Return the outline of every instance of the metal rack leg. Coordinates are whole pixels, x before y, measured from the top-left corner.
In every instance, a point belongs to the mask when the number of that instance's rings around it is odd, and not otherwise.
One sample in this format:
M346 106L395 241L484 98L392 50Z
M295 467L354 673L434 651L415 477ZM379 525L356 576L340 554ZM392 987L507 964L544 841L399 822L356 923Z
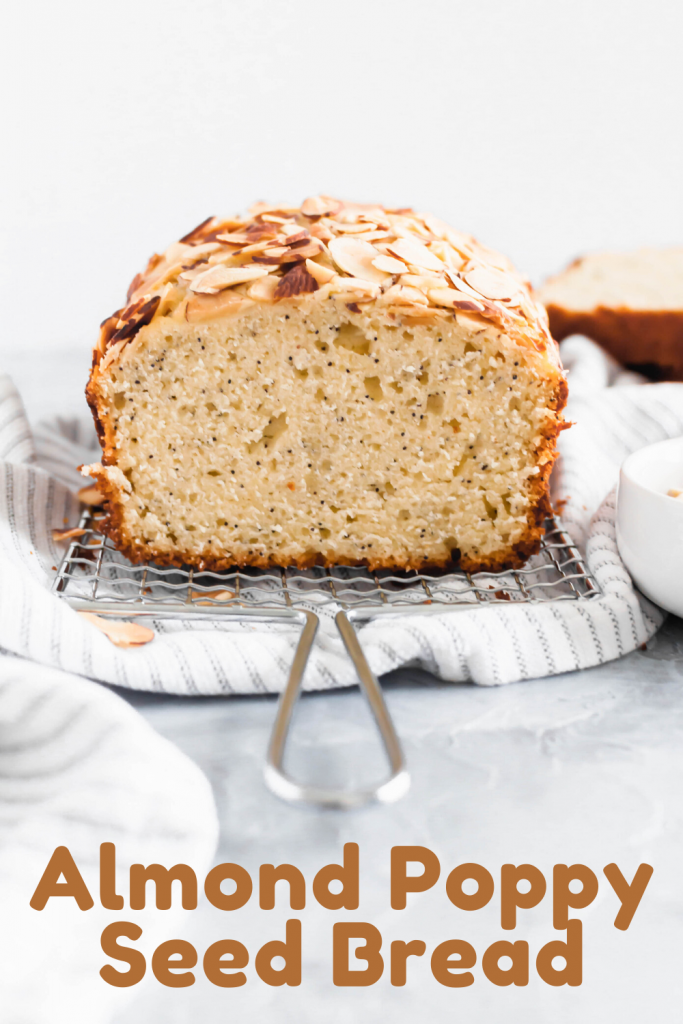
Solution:
M330 789L298 783L285 772L283 765L286 743L296 702L300 694L302 681L318 627L318 618L311 612L304 613L307 621L297 648L289 679L280 700L268 750L264 774L267 785L275 794L286 800L339 809L353 809L375 802L393 802L403 796L409 787L410 781L400 743L384 700L378 681L370 669L353 626L345 612L339 611L335 620L346 649L353 662L358 674L360 686L368 702L379 731L390 765L391 776L382 782L362 790L350 791Z

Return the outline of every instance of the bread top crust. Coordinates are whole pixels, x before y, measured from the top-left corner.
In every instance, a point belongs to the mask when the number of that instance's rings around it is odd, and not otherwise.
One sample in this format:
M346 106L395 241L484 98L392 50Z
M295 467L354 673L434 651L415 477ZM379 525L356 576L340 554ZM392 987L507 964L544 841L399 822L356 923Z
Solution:
M407 209L388 209L377 205L348 203L325 196L307 198L299 207L270 206L262 202L251 207L247 217L208 218L163 253L153 255L144 271L136 275L128 289L127 304L103 321L92 364L96 367L110 348L120 349L157 317L199 322L242 313L252 305L342 299L354 312L371 307L373 315L389 322L433 323L467 315L477 322L495 322L520 346L534 349L554 374L561 369L558 349L549 332L546 310L506 258L432 216Z
M639 312L677 311L683 313L683 247L660 248L642 248L636 251L619 253L609 252L594 253L577 259L562 272L548 279L540 290L540 297L545 306L574 313L588 313L603 309Z

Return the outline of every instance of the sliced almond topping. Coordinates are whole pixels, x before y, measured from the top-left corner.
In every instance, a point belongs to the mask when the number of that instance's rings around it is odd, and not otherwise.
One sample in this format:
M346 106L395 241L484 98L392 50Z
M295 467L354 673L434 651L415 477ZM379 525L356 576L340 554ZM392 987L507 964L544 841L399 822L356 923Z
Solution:
M343 277L336 275L330 282L332 291L347 292L370 295L372 298L380 294L380 286L376 282L354 277Z
M280 278L274 294L276 300L314 292L319 289L319 284L303 263L298 263Z
M429 299L436 305L467 311L483 312L485 308L484 303L470 296L450 288L441 288L439 289L430 289L428 292Z
M280 262L285 264L295 262L301 262L308 258L312 258L320 254L323 250L322 244L316 239L311 239L310 243L290 248L288 252L280 258Z
M340 201L324 196L309 197L301 204L301 212L304 216L312 218L328 215L333 215L341 209L342 205Z
M94 484L79 489L78 494L78 499L84 504L91 506L98 506L102 504L104 500L104 497Z
M462 293L467 295L476 300L481 300L482 296L480 292L479 292L469 285L466 281L450 268L447 268L446 274L453 287Z
M377 225L371 222L361 221L349 224L339 223L336 226L337 231L341 234L357 234L376 231Z
M180 239L180 243L186 243L191 245L201 241L210 230L218 225L219 221L215 216L208 217L195 228Z
M217 265L196 276L189 286L192 292L214 295L219 291L266 275L268 271L263 268L254 266L242 267L228 267Z
M435 273L431 274L424 273L422 274L404 273L401 277L400 284L416 288L426 292L428 289L433 288L445 287L447 283L444 277Z
M403 284L395 284L383 293L380 300L383 305L428 305L428 298L423 292L415 288L402 285Z
M312 224L309 230L311 235L316 238L317 238L323 242L328 242L335 236L328 226L329 222L322 220L313 224Z
M390 254L416 266L430 270L444 271L444 263L422 243L416 239L410 238L399 238L394 242L388 243L387 249Z
M280 279L274 275L268 275L255 281L248 290L249 297L255 300L270 302L274 301L275 291Z
M245 246L236 251L225 254L220 254L210 257L209 262L222 262L219 256L226 255L230 259L247 255L257 252L261 252L270 247L273 247L273 240L261 240L261 241Z
M221 249L221 244L215 241L205 243L190 248L185 252L185 257L189 257L193 261L197 260Z
M244 246L253 241L244 231L237 231L233 232L227 232L221 233L216 236L217 240L222 243L238 246ZM270 233L271 237L275 234L274 230Z
M61 542L65 540L76 538L82 536L88 532L82 528L75 527L68 529L52 529L52 537L55 542Z
M394 237L393 232L382 229L361 232L352 236L366 242L376 242L380 241L385 242ZM378 248L378 252L380 252L379 247Z
M378 255L377 251L370 243L351 237L341 237L331 239L328 247L334 261L342 270L355 277L380 284L387 280L387 274L373 265L373 261Z
M417 323L429 323L438 318L445 318L449 315L445 309L429 305L397 305L390 308L397 311L402 319L409 317L413 319Z
M374 223L386 223L386 213L384 209L376 205L351 203L343 203L339 212L333 215L331 215L337 224L349 224L358 222L359 220L370 221Z
M253 305L253 301L240 294L228 290L213 294L200 294L192 295L187 303L184 313L187 322L200 322L216 316L234 314L239 313Z
M321 264L317 263L310 259L306 259L306 267L308 271L320 285L324 285L335 277L335 271L332 269Z
M289 252L289 246L271 246L264 249L264 255L271 257L280 257L284 255Z
M301 242L310 240L311 236L307 229L303 229L297 224L283 226L280 236L288 245L293 245Z
M386 273L394 275L399 274L405 274L408 269L404 262L388 255L380 255L371 261L373 266L377 269Z
M493 300L509 301L520 289L520 285L511 275L484 267L476 267L463 275L468 284L486 298Z
M130 622L117 622L89 612L77 612L84 618L106 635L110 641L118 647L125 648L141 646L155 639L155 633L149 628Z

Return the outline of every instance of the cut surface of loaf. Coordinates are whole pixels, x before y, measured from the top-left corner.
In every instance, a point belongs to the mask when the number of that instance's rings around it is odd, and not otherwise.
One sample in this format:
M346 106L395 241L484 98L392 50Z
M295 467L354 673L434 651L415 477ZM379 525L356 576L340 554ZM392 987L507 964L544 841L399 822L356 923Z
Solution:
M621 253L596 253L577 260L562 273L548 280L541 290L540 297L548 311L552 333L559 340L573 333L582 333L596 340L621 362L661 378L683 379L683 248L645 249L633 252Z
M106 498L106 531L128 558L218 570L235 565L269 567L350 564L376 568L421 569L458 565L470 571L516 567L538 549L548 508L548 486L567 388L542 307L505 259L427 215L314 197L298 208L257 205L246 218L209 219L151 263L132 283L128 305L103 323L87 391L103 447L102 464L84 467Z

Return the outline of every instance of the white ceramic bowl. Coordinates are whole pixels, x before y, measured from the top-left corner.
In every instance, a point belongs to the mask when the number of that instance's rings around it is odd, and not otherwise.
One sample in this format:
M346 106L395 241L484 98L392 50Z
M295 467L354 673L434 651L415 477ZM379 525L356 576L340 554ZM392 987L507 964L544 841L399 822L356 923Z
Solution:
M668 611L683 617L683 500L667 496L668 489L683 490L683 436L653 444L630 455L621 467L618 493L616 531L620 554L635 583L645 596Z

